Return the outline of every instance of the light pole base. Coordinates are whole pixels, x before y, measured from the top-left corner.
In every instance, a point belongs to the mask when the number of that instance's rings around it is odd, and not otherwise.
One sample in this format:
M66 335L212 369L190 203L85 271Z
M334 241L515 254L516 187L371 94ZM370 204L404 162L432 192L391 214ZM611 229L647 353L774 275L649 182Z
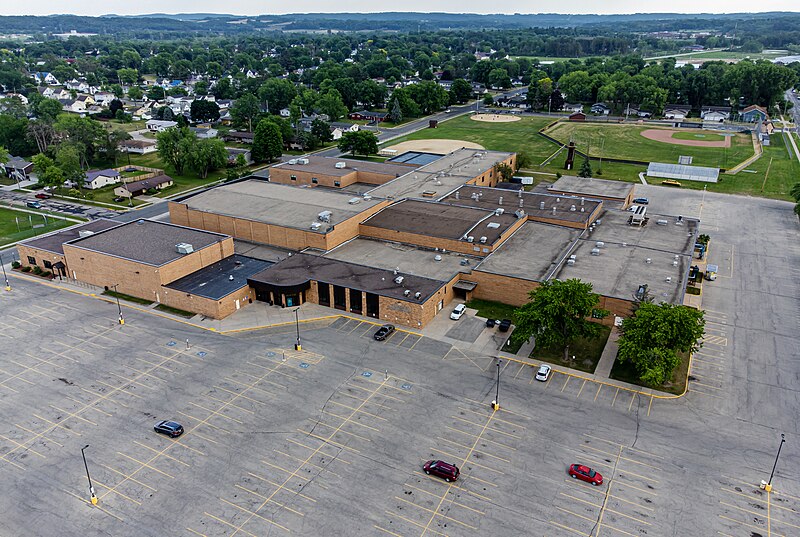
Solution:
M125 323L124 319L121 315L118 320L118 321L120 325L124 325Z
M11 286L9 285L8 284L5 288L6 291L11 291Z
M301 351L302 349L302 345L300 343L296 343L294 346L295 350L297 351Z
M772 492L772 487L771 483L767 483L766 481L762 480L760 486L761 489L766 491L767 492Z
M492 401L491 404L491 408L496 411L497 410L500 408L498 403L496 401Z
M98 499L93 493L90 500L92 504L93 505L97 505L98 501Z

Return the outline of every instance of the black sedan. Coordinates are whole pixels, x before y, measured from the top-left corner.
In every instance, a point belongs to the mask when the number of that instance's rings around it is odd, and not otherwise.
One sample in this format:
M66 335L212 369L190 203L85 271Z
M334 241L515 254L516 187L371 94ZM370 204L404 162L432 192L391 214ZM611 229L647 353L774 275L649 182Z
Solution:
M182 426L178 422L164 420L157 423L154 427L155 432L169 436L172 438L175 438L183 434L184 430Z
M382 326L377 330L373 336L376 341L382 341L384 340L395 331L395 327L391 324L387 324Z

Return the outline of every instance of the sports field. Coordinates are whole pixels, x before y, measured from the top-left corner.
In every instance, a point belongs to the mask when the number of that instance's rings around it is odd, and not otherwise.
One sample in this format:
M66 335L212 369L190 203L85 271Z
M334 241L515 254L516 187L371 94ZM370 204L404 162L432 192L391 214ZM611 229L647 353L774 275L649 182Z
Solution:
M76 222L67 221L49 216L46 217L41 214L34 214L31 212L17 211L0 207L0 246L29 238L38 235L73 225Z
M679 155L693 156L693 165L726 168L731 168L754 154L750 135L739 133L732 133L730 147L707 147L681 144L681 139L690 142L704 140L708 142L724 140L720 133L690 129L665 129L666 138L670 138L669 142L653 140L642 135L645 131L661 130L649 125L578 123L573 122L561 122L546 131L548 135L564 143L574 140L579 150L583 152L589 151L592 158L614 158L650 162L678 163ZM700 138L704 134L713 138Z

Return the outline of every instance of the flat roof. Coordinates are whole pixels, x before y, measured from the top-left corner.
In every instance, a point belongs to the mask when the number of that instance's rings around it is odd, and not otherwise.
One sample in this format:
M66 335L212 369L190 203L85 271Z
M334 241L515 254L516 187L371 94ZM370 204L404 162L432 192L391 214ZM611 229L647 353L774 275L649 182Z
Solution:
M325 223L315 232L323 234L327 232L329 227L334 226L382 202L376 199L366 199L334 190L309 187L305 188L279 184L256 179L252 179L213 188L183 201L190 209L311 231L311 223L319 222L318 215L323 211L332 211L330 223ZM353 199L358 199L359 203L351 204Z
M298 160L305 158L310 162L307 164L291 164L287 161L271 167L285 170L324 174L330 176L344 176L356 171L360 171L385 175L388 176L399 176L408 172L410 168L409 165L397 164L386 162L375 162L364 160L360 160L343 158L325 157L311 155L305 157L300 157L291 160ZM345 162L346 168L335 168L337 162Z
M410 245L365 238L356 238L341 245L326 253L321 254L325 257L388 270L399 269L399 273L413 275L440 280L450 280L457 272L468 272L477 262L478 258L471 258L469 265L461 265L464 255L451 252L434 251ZM438 262L435 258L437 255L442 258Z
M428 152L408 151L389 159L385 162L415 164L421 166L423 166L442 158L442 155Z
M492 253L479 263L474 270L478 271L510 276L533 281L545 281L548 275L558 267L561 259L581 234L582 230L536 222L528 221Z
M635 184L626 182L593 178L585 178L573 176L562 176L549 188L554 191L589 197L594 196L624 200L634 190Z
M180 226L160 221L140 219L110 228L92 235L72 240L69 244L76 247L130 260L153 266L160 266L185 256L176 250L176 244L187 243L196 251L220 242L228 237L227 235Z
M90 232L95 233L121 225L121 222L114 221L109 219L98 219L87 223L75 226L47 235L34 238L20 243L23 245L52 252L63 255L63 244L80 237L80 232Z
M473 236L475 244L479 243L480 237L487 237L486 244L492 244L518 219L513 213L497 215L493 210L434 202L411 200L402 200L383 209L365 221L364 225L397 231L454 240L459 240L467 236Z
M235 254L196 271L165 286L170 289L215 300L219 300L232 293L248 285L248 278L272 265L274 263L254 258Z
M544 194L536 192L512 191L505 189L468 185L464 185L441 200L442 203L481 208L492 211L503 209L504 213L513 214L520 209L530 216L552 219L556 219L567 222L581 223L585 227L592 215L603 202L595 199L553 194Z
M269 285L288 287L300 285L312 280L327 283L415 303L423 303L441 288L446 282L404 273L395 274L391 271L314 255L300 253L285 259L251 277L252 281ZM403 282L399 285L395 281L396 276L403 276ZM410 290L409 296L404 295L404 290ZM420 299L415 298L416 292L420 292Z
M372 195L392 199L398 199L406 197L417 198L428 197L422 194L432 192L434 197L442 197L467 181L482 174L491 169L499 162L513 155L513 153L462 148L445 155L439 159L377 187L368 192Z
M685 218L679 226L675 216L650 215L649 223L643 227L627 225L628 213L624 211L608 210L601 217L602 222L593 232L582 237L572 253L576 256L576 263L570 267L565 261L552 277L560 279L575 278L592 283L595 293L632 301L640 284L647 284L656 302L683 303L684 281L689 267L693 262L693 252L699 221ZM599 255L591 255L591 250L599 248ZM668 221L666 225L656 224L659 219ZM603 242L602 247L597 247L597 241Z

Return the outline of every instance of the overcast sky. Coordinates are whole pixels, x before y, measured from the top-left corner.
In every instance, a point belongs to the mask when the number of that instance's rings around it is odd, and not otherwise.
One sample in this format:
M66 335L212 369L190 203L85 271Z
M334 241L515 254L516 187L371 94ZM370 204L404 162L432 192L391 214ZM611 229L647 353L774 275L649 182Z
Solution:
M648 0L611 0L604 2L593 0L575 0L567 5L550 2L522 0L506 0L502 2L491 2L471 0L407 0L399 4L395 2L377 2L373 0L295 0L291 2L277 2L258 0L175 0L168 2L161 0L105 0L31 0L27 2L3 0L0 10L1 15L42 15L64 13L84 15L163 13L229 13L246 15L312 12L360 12L393 11L497 13L541 13L545 12L576 13L651 13L655 12L690 13L727 13L753 11L797 11L797 2L786 0L768 0L756 3L742 0L674 0L667 2Z

